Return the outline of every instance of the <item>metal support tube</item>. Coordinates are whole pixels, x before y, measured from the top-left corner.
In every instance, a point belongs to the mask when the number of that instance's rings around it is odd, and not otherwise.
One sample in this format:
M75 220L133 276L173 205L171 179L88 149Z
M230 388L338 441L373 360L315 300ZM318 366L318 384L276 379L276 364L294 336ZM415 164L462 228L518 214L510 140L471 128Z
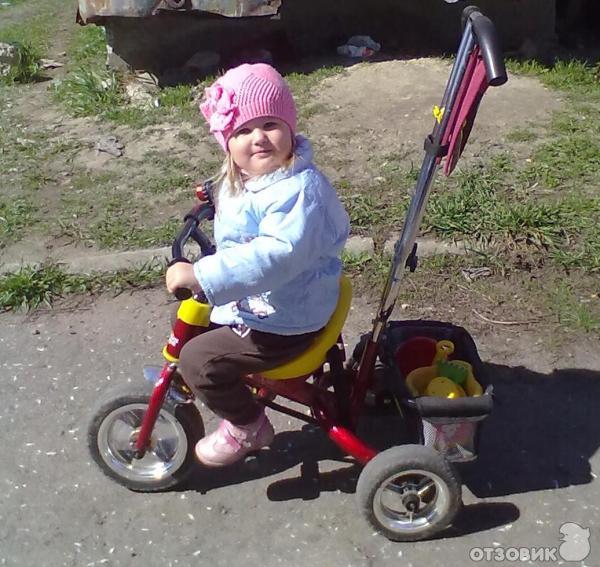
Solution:
M393 261L374 324L371 338L372 342L378 342L381 333L392 311L399 294L400 284L406 261L413 247L427 201L429 190L434 178L440 158L432 151L428 151L425 155L415 189L401 234L395 246ZM467 22L445 92L442 99L441 107L445 109L441 120L435 123L432 135L434 145L440 142L447 125L467 63L470 52L474 45L474 40L471 23Z

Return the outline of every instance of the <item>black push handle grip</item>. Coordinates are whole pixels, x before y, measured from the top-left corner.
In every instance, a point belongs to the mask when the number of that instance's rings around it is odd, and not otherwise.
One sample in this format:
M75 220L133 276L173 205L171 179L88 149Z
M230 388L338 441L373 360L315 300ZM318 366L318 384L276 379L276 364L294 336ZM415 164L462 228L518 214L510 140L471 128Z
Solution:
M484 61L488 83L492 86L499 86L503 84L507 81L507 75L503 56L497 32L495 27L491 20L482 14L479 8L475 6L468 6L463 11L462 17L463 27L470 21Z

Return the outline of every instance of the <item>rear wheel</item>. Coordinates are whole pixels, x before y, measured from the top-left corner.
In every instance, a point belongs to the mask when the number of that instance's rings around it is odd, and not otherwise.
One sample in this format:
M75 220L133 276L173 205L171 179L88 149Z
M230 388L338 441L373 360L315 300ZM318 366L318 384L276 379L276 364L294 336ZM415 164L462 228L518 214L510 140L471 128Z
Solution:
M163 404L151 435L149 448L141 459L135 458L135 445L144 415L150 400L151 388L132 384L112 391L96 407L88 431L88 445L93 459L106 475L132 490L146 492L165 490L183 482L192 471L195 464L194 449L196 442L204 436L204 425L198 409L192 404L175 404L167 399Z
M461 484L454 470L436 450L419 445L402 445L384 451L375 456L365 467L359 477L356 493L359 508L369 523L379 532L394 541L415 541L432 537L451 524L461 506Z

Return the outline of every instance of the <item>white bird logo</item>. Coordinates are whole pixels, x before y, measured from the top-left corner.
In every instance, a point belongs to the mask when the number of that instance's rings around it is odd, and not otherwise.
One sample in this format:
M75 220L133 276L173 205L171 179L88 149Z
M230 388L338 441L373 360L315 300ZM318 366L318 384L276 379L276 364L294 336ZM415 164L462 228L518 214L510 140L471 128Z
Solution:
M589 555L591 548L589 541L590 533L590 529L581 527L578 523L568 522L561 525L559 531L562 536L561 539L562 543L559 548L559 555L566 561L581 561Z

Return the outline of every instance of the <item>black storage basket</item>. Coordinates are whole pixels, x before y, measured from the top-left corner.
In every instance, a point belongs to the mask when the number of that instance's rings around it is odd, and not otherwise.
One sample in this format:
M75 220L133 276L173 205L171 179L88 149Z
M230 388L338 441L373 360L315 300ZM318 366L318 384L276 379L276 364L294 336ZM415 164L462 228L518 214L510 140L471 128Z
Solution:
M413 321L390 321L387 326L381 354L386 366L396 368L395 351L402 343L413 337L420 336L440 340L449 340L453 342L455 349L450 359L463 360L471 364L474 375L484 390L483 395L474 397L451 399L427 396L413 397L403 382L403 377L397 371L398 379L402 381L399 390L402 394L400 401L412 417L419 421L417 429L420 437L418 441L439 451L451 462L464 462L474 460L477 456L477 449L481 422L491 413L493 406L492 387L487 384L484 367L472 337L464 328L443 322L422 320Z

